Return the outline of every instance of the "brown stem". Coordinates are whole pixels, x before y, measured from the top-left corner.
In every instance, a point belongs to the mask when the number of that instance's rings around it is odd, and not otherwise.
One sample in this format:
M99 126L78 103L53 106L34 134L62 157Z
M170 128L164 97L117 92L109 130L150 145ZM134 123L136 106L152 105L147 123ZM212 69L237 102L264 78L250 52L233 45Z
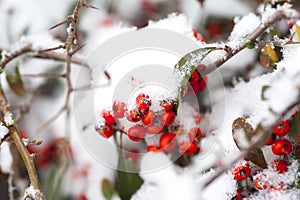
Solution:
M32 157L27 150L20 136L17 127L13 124L15 123L9 124L4 123L9 130L9 132L11 137L14 141L16 145L17 149L20 154L22 158L28 173L31 185L37 190L41 191L40 183L39 182L36 169L34 163L34 161ZM3 91L2 87L0 87L0 106L4 115L12 115L12 114L8 105L6 97ZM45 199L42 193L41 195L41 199Z
M0 68L4 69L5 65L11 61L12 60L22 55L32 51L31 45L27 45L9 54L4 55L4 57L1 61L0 64Z
M288 18L282 10L277 10L269 19L269 20L263 23L256 28L245 40L240 43L238 47L233 49L229 49L226 51L226 55L216 61L215 62L208 65L207 66L201 73L201 74L206 75L212 72L217 69L234 56L242 50L246 48L247 44L247 42L256 40L259 36L263 33L272 25L276 22L284 18Z

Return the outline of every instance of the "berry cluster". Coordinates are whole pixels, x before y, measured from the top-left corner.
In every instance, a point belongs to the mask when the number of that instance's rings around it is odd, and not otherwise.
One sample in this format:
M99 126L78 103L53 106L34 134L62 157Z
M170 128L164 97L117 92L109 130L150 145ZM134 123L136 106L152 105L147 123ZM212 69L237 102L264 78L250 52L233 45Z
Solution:
M186 156L190 156L200 151L197 143L201 140L202 133L201 129L196 126L189 129L186 134L188 139L181 141L177 139L177 135L180 136L183 134L182 125L175 122L176 118L176 101L172 99L164 99L154 103L160 107L158 108L152 109L153 102L149 95L141 93L136 96L134 107L129 110L124 102L114 102L111 110L103 110L102 115L104 122L96 126L96 131L105 138L111 137L116 131L120 131L124 134L126 134L131 141L138 142L143 141L146 137L159 136L159 145L147 145L147 152L156 152L158 151L169 152L175 149L182 155ZM131 125L126 128L120 124L121 119L122 120ZM200 81L197 77L195 80ZM119 127L123 127L120 130Z

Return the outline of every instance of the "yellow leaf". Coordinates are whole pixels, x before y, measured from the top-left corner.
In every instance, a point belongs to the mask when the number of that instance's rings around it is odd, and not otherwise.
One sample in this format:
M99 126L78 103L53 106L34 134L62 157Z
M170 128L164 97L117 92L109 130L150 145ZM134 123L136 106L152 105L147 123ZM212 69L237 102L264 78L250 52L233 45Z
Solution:
M275 51L268 42L265 47L262 49L261 54L260 61L261 59L261 64L265 67L274 66L277 61L278 63L278 57Z
M300 41L300 26L296 23L295 25L296 29L296 33L299 41Z

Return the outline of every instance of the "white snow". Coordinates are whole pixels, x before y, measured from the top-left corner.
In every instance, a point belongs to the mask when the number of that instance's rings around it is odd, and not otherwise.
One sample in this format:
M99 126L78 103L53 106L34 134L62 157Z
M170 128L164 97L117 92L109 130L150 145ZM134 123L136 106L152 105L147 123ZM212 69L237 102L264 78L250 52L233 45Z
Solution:
M1 121L0 123L0 138L1 140L4 139L4 138L9 132L8 128L6 126L5 127Z

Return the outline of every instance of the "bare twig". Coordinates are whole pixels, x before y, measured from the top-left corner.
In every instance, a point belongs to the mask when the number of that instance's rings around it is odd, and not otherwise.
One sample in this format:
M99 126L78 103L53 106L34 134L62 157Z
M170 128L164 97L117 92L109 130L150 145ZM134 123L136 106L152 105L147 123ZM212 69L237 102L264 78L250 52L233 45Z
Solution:
M0 68L4 69L5 65L11 61L12 60L22 55L32 51L31 45L27 45L9 54L5 54L3 59L1 60L0 64Z
M39 182L37 172L35 167L33 158L32 157L27 150L21 138L17 128L13 122L12 118L12 123L8 123L4 121L5 125L9 130L10 136L14 141L16 145L17 149L21 156L23 160L27 170L29 177L31 185L37 190L41 191L40 183ZM2 89L2 87L0 87L0 106L4 116L12 116L6 97ZM44 199L44 196L41 192L39 199Z
M22 74L22 77L25 78L63 78L67 75L64 74L54 73L40 73L36 74Z
M286 117L286 115L290 113L290 111L296 109L294 108L299 108L300 104L300 99L297 100L299 101L297 101L286 108L285 111L282 112L274 123L270 126L266 128L265 128L263 132L259 132L256 134L260 136L257 138L255 138L255 140L248 149L245 150L240 153L233 161L222 166L204 185L203 188L204 189L210 185L213 182L226 171L232 167L232 165L248 155L250 152L257 148L260 148L262 144L262 141L266 141L266 140L270 135L272 132L274 125L280 122L280 120L281 120Z

